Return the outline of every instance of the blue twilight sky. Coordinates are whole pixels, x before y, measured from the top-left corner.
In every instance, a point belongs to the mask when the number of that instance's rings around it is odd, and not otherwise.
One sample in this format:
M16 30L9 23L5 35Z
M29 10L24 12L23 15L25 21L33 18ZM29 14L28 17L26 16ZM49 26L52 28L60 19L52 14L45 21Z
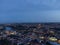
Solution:
M0 23L4 23L17 22L60 22L60 0L0 0Z

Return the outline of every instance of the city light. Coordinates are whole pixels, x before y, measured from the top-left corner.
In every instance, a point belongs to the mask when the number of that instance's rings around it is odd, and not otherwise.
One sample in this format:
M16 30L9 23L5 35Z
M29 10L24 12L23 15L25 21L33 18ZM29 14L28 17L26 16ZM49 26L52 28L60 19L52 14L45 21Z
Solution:
M49 40L54 42L57 41L57 38L53 37L50 37Z

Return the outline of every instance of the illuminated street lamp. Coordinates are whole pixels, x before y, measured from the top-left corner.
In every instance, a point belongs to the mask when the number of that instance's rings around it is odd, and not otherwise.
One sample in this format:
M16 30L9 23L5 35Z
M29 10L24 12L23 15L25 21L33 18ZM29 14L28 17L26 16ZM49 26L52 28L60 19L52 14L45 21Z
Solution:
M46 38L43 36L38 37L43 40L44 39Z
M54 31L50 31L51 35L52 34L56 33Z
M57 41L57 38L53 37L50 37L49 40L55 42Z

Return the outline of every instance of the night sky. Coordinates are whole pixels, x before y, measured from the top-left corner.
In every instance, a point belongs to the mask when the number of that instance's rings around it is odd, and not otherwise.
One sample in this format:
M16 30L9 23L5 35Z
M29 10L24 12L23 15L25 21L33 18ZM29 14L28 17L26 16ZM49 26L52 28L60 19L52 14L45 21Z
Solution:
M15 22L19 23L20 21L20 23L25 22L60 22L60 0L0 0L0 23L11 23Z

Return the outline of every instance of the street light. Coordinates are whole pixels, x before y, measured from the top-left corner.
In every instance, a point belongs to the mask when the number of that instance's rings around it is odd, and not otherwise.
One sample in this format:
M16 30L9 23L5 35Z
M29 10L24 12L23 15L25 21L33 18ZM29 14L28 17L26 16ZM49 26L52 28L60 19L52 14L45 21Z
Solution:
M55 42L57 41L57 38L53 37L50 37L49 40Z
M45 37L43 36L38 37L43 40Z

